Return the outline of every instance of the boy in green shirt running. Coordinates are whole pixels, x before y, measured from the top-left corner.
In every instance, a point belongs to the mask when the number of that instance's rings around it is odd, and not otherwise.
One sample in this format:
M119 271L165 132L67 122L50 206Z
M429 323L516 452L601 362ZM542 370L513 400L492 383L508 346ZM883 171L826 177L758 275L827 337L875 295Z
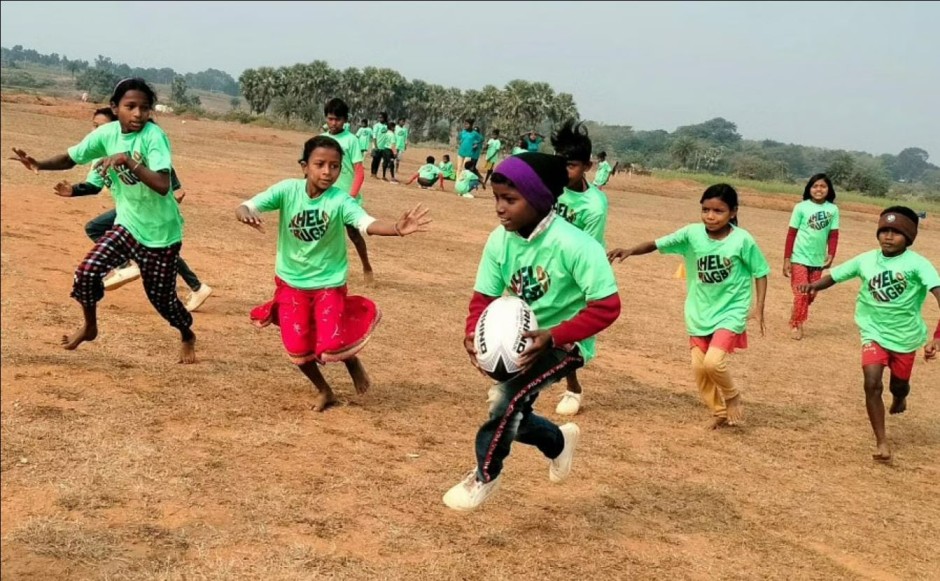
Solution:
M598 165L595 177L593 183L594 186L601 189L608 183L610 176L612 172L612 168L607 160L607 155L605 151L601 151L597 156L598 160Z
M336 401L333 392L317 365L343 361L359 394L366 392L370 386L368 376L356 355L369 339L381 316L375 304L365 297L347 296L348 261L345 240L345 226L356 227L363 235L404 236L426 230L430 220L420 204L395 222L374 219L344 191L333 185L341 174L343 147L330 136L316 136L306 141L300 163L307 179L285 179L240 205L236 210L236 219L261 231L262 227L261 212L276 211L280 212L275 270L276 291L273 300L252 310L251 319L259 328L275 322L280 328L282 340L290 358L313 384L318 392L313 409L321 412Z
M815 293L856 277L862 281L856 303L855 319L861 333L862 347L862 364L867 413L876 439L876 453L872 455L876 461L890 462L892 453L886 437L883 391L883 373L886 367L890 370L891 414L903 413L906 409L906 398L910 391L910 379L917 349L924 345L925 360L935 359L940 348L940 323L929 341L928 330L921 313L928 292L934 295L940 306L940 276L934 266L924 257L909 249L917 236L919 217L911 208L893 205L881 213L876 234L881 249L866 252L832 269L831 274L816 282L801 285L799 291L806 293Z

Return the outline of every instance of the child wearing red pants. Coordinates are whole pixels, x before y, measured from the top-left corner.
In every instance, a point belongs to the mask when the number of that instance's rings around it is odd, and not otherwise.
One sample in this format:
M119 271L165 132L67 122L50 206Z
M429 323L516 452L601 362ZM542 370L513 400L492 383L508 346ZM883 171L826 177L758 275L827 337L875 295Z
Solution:
M347 295L348 260L345 241L346 226L355 227L362 235L403 236L426 230L429 223L428 210L419 205L394 222L374 219L345 191L333 186L340 174L344 152L340 144L329 136L322 135L307 140L300 163L307 179L286 179L240 205L235 212L239 221L261 230L260 212L280 211L276 266L276 290L273 300L252 310L251 319L259 328L274 323L280 327L283 342L290 358L311 381L319 392L312 409L322 411L336 401L333 392L317 365L341 361L346 365L358 394L369 389L369 379L357 355L371 336L381 316L374 303L365 297Z
M891 452L886 435L882 376L886 367L890 369L890 391L893 397L890 414L898 414L906 411L906 399L910 391L910 379L917 349L924 345L925 360L934 359L940 349L940 323L935 331L932 340L928 341L928 330L921 314L928 290L940 303L940 276L934 266L925 258L909 249L917 235L919 217L912 209L902 206L894 206L882 211L876 235L881 248L864 253L835 268L818 282L800 285L801 292L814 293L853 278L859 278L863 281L856 303L855 319L860 329L862 342L862 363L867 413L876 438L877 451L872 457L879 462L890 462Z
M839 230L839 208L834 204L836 193L830 178L821 172L811 177L805 187L802 202L795 206L792 213L785 245L783 271L784 277L790 277L794 297L790 323L792 339L800 341L803 337L803 326L808 317L808 309L815 296L798 291L799 286L820 280L823 270L829 268L836 254Z

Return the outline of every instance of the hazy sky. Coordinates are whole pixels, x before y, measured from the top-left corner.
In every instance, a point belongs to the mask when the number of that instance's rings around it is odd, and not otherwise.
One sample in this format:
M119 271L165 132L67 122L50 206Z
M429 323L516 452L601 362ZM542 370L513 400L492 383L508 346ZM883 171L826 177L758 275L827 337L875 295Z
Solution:
M468 89L490 84L501 86L515 78L549 82L556 90L573 93L583 118L642 129L669 129L721 116L736 123L743 137L894 154L907 146L919 146L931 153L934 164L940 161L940 2L615 3L571 2L356 2L331 2L65 2L2 2L2 43L93 61L98 53L135 66L171 67L182 73L213 67L237 77L246 68L325 60L335 68L375 66L395 68L408 78Z

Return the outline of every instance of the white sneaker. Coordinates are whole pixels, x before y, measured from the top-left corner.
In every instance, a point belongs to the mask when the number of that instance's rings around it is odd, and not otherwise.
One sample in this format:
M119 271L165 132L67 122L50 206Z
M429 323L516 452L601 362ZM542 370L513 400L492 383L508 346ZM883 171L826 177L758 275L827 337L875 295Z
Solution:
M199 290L192 292L185 306L186 310L190 312L196 311L209 297L213 293L213 289L208 284L202 284L199 289Z
M575 415L579 412L583 393L576 393L569 391L565 391L555 410L557 414L562 415L571 416Z
M139 267L132 262L131 265L124 268L120 268L116 269L110 274L104 278L103 282L105 290L115 290L123 286L140 278L140 272Z
M476 476L476 469L470 472L466 478L451 488L443 497L443 501L449 508L460 511L472 511L485 502L487 498L499 488L501 480L501 475L488 483L480 482Z
M569 475L572 467L572 461L574 454L580 435L580 429L575 423L567 423L559 427L564 437L564 447L560 455L550 462L549 477L552 482L559 483L566 479Z

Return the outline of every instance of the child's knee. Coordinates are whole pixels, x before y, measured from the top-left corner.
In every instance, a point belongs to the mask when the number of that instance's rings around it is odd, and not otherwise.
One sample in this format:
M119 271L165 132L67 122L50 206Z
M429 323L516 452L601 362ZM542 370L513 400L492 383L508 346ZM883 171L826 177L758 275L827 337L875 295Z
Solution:
M908 396L910 392L910 384L909 380L897 378L892 376L890 382L889 389L892 395L896 397L903 398Z
M881 395L883 391L883 383L881 377L870 374L866 374L864 380L864 389L866 394L877 395Z
M702 367L706 373L713 374L721 374L726 372L728 368L727 359L727 353L716 349L710 349L705 355L702 361Z

